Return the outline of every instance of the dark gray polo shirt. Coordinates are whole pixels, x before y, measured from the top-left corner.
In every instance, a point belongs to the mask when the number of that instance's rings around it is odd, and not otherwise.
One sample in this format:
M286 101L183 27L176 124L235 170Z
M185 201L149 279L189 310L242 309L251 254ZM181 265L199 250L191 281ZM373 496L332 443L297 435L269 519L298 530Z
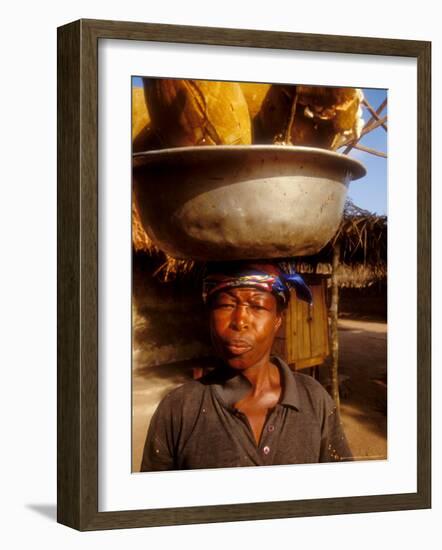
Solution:
M336 412L334 402L321 384L309 376L293 371L279 357L271 357L272 362L280 369L282 388L280 400L267 414L260 440L257 444L246 415L233 406L250 391L251 387L247 379L237 371L227 366L220 367L202 378L186 383L170 392L160 403L151 420L143 455L141 471L172 470L313 463L351 460L352 456Z

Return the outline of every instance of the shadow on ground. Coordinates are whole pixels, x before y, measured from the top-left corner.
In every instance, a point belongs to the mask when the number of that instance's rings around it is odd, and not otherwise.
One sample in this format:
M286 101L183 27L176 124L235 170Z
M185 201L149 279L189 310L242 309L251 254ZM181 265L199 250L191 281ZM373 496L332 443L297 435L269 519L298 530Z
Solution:
M339 323L339 365L342 421L355 458L387 459L387 323L378 321L363 321L359 319L341 319Z
M56 521L57 517L57 508L55 504L26 504L25 507L51 520Z

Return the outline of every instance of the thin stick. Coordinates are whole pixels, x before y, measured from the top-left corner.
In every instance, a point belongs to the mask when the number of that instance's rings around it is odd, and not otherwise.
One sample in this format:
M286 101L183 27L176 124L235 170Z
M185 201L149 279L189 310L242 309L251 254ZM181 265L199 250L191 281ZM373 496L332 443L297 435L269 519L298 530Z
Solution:
M384 108L387 103L387 99L385 99L375 112L374 108L371 105L365 97L362 102L367 108L371 114L373 119L379 120L380 118L380 114ZM387 131L387 127L383 126L386 131Z
M285 143L287 144L291 143L291 133L296 111L298 96L296 92L292 103L289 121L286 131L285 138Z
M371 124L370 125L366 124L362 130L360 136L356 139L352 138L341 144L338 148L341 148L347 145L351 144L351 147L353 147L353 143L358 143L359 140L365 135L374 130L382 124L386 122L388 120L388 116L384 116L383 118L377 121L375 121Z
M330 367L331 395L335 402L338 418L340 417L340 407L339 384L338 372L339 370L339 347L338 324L339 296L339 291L337 277L337 270L339 265L341 240L337 240L333 246L332 261L331 290L331 299L330 310L329 308L331 319L330 328L331 350L332 361Z
M368 133L380 126L384 127L388 129L387 125L385 124L388 119L387 115L382 118L377 120L370 124L370 125L366 124L362 130L361 135L359 139Z
M380 157L387 158L387 154L365 146L359 144L355 144L351 147L355 147L354 148Z
M368 121L364 128L368 127L377 119L375 118L379 118L379 115L383 110L387 104L387 97L373 114L372 115L370 119ZM343 154L348 154L351 150L359 141L362 136L361 132L361 136L357 139L351 144L343 151ZM369 102L367 102L364 97L363 104L370 110L367 104ZM387 129L386 125L384 129ZM371 104L370 107L372 109Z

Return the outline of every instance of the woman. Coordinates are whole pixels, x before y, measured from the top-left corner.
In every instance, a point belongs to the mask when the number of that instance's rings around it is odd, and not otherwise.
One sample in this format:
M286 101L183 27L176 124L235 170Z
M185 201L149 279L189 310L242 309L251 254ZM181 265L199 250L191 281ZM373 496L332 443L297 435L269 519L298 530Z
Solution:
M205 377L186 383L169 393L160 403L151 421L144 450L141 471L170 470L323 462L351 460L352 456L331 398L321 385L311 377L292 371L281 358L270 355L273 341L281 325L283 312L291 296L290 287L295 288L297 298L311 302L311 293L299 275L274 263L231 262L224 264L214 264L204 280L203 298L208 307L211 339L219 361L218 366Z

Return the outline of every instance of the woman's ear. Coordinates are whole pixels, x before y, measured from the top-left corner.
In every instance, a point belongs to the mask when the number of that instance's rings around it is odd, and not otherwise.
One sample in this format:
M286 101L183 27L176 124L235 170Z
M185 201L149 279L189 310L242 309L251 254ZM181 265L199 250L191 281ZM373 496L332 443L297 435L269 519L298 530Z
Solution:
M275 325L275 333L277 333L281 326L283 321L283 316L284 314L281 310L277 315L277 319Z

